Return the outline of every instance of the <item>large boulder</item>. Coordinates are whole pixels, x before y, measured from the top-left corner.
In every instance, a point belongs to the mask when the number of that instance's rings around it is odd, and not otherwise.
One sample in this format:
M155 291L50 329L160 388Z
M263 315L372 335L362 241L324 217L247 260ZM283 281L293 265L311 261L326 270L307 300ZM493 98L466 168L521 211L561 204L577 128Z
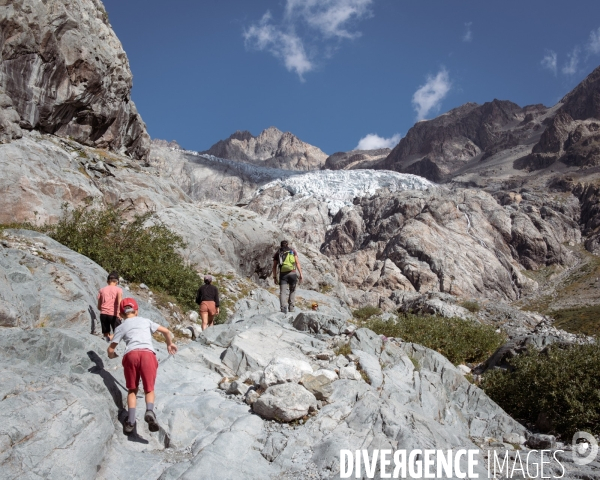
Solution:
M329 400L333 392L332 381L328 376L321 374L316 375L316 371L315 374L307 374L302 377L301 382L302 384L308 391L314 395L317 400Z
M286 383L269 387L253 405L252 407L255 413L266 419L273 419L284 422L289 422L304 417L310 412L316 410L317 406L317 401L314 395L302 386L294 383Z
M22 128L33 129L72 138L81 143L124 153L139 160L148 156L149 139L145 126L131 98L132 78L127 57L120 42L110 26L105 8L100 0L51 0L43 2L24 0L13 2L3 2L0 6L0 23L2 60L0 64L0 88L11 98Z
M298 383L303 376L303 375L312 373L313 369L308 362L301 360L288 358L282 357L284 358L274 358L265 369L261 385L265 389L273 385L289 382Z
M323 333L334 336L343 333L346 324L345 320L341 318L314 312L302 312L293 320L293 327L300 331L307 331L313 333Z

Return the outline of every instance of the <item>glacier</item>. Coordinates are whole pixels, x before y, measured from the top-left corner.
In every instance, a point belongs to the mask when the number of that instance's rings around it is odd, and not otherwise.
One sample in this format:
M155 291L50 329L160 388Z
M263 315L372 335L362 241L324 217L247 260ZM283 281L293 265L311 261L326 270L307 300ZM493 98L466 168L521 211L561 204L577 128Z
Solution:
M435 187L433 183L422 177L410 174L402 174L397 172L384 170L323 170L314 171L275 180L264 185L257 190L255 196L272 187L279 186L287 190L294 197L301 197L310 196L327 203L330 215L335 215L342 207L353 205L353 200L357 197L366 197L374 195L378 190L385 188L392 192L407 190L424 190Z
M387 170L329 170L297 171L287 170L258 166L247 162L224 159L188 150L171 149L186 155L189 160L200 157L203 161L227 166L241 175L258 184L262 184L254 194L255 198L267 189L278 186L287 190L292 196L292 200L309 196L324 202L328 205L330 215L334 216L343 206L352 206L354 198L372 196L379 190L385 188L392 192L407 190L426 190L437 185L422 177L411 174L405 174Z

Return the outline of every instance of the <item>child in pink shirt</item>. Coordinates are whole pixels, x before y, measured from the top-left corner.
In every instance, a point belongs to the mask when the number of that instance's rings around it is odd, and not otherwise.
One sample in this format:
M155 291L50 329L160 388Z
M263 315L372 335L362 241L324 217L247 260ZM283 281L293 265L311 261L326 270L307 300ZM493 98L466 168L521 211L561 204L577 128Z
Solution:
M121 323L119 316L119 306L122 299L122 289L117 286L119 279L118 273L113 271L109 275L107 279L108 285L100 290L98 294L98 308L100 311L100 320L102 328L102 333L106 341L110 342L113 336L111 333L111 327L114 335L115 330Z

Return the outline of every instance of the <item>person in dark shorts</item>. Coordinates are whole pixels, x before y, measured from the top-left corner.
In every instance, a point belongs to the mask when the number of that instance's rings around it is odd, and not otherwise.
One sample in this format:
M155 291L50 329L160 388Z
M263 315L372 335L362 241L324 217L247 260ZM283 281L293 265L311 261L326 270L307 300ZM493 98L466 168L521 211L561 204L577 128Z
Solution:
M293 312L295 307L295 290L298 282L302 282L303 278L302 272L297 252L289 247L289 242L285 240L280 242L280 248L275 253L273 257L273 274L274 282L280 286L280 308L282 313ZM279 270L279 279L277 276L277 270Z
M119 277L118 273L113 271L108 275L107 282L108 285L99 290L98 297L98 304L97 306L100 311L100 318L102 333L106 341L108 342L112 339L111 328L114 335L115 329L120 325L119 310L119 305L122 299L122 289L118 287Z
M202 330L214 325L214 317L220 313L219 292L216 286L212 285L213 277L210 275L204 275L204 283L197 292L196 298L196 302L199 306L199 311L202 321Z
M173 343L170 331L166 328L148 319L138 316L138 304L133 298L125 298L120 303L120 310L123 320L121 325L117 327L111 343L107 349L108 357L112 359L117 357L115 350L120 341L124 340L126 344L126 350L122 361L128 394L127 398L128 408L128 417L124 424L124 433L128 435L135 430L137 395L141 378L145 394L146 409L144 420L148 423L149 431L154 432L160 430L154 411L155 394L154 390L158 364L152 341L152 333L159 332L164 336L168 353L172 355L177 352L177 346Z

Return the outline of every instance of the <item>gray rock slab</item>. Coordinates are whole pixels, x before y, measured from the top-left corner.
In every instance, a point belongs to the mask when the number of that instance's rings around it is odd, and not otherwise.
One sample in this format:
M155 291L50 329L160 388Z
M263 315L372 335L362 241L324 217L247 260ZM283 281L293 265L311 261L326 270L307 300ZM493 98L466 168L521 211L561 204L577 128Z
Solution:
M144 123L130 97L132 76L128 60L121 43L110 26L106 12L95 2L88 0L71 0L60 4L37 2L29 5L18 2L2 12L2 30L11 25L23 35L23 40L8 44L2 55L3 61L0 77L0 87L12 100L13 107L20 116L21 125L29 129L41 129L72 138L81 143L125 152L133 158L144 159L148 154L150 140ZM65 119L64 110L69 110L70 114ZM86 115L86 122L81 122L81 115Z
M46 328L25 331L17 328L0 328L0 360L3 364L2 385L2 408L0 412L0 438L8 438L8 450L0 451L0 469L7 478L93 478L106 453L115 428L114 423L118 409L110 394L114 394L115 401L121 401L117 386L106 377L87 371L97 366L85 353L99 347L105 347L105 343L89 335L84 337L75 332Z
M351 338L350 343L352 350L361 350L367 353L377 356L381 353L382 343L381 337L372 331L366 328L360 328L356 330Z
M371 385L375 388L377 388L381 386L383 382L383 376L380 364L379 358L373 355L363 351L359 350L353 350L353 353L358 356L359 360L359 364L361 368L366 374L369 379Z
M223 363L233 370L238 376L246 371L264 369L275 357L286 357L306 361L305 353L317 350L324 350L325 343L298 332L291 331L275 325L268 323L260 327L251 327L237 334L225 352L223 359Z

